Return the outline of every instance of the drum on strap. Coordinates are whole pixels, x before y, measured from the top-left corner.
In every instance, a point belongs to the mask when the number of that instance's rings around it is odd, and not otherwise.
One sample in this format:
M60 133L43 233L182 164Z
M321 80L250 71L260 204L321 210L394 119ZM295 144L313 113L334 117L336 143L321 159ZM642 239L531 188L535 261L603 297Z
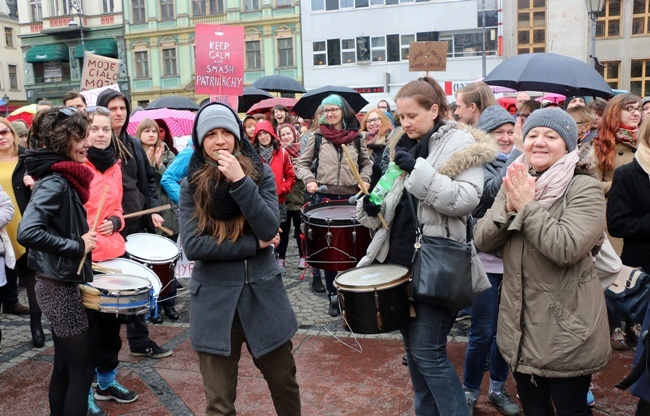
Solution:
M162 283L154 271L146 266L135 261L124 258L112 259L96 263L100 268L99 272L109 274L122 274L141 277L147 279L151 285L153 293L152 296L156 301L159 298L162 287Z
M132 259L152 269L158 277L162 284L162 288L160 292L160 298L164 298L168 295L171 288L170 284L174 278L174 270L176 262L180 256L180 252L176 244L171 240L160 235L144 233L137 233L126 236L126 252L130 255Z
M305 248L306 260L311 266L330 271L344 271L355 267L359 260L366 254L366 250L371 241L370 230L359 223L356 218L356 207L349 204L347 200L327 201L303 206L301 213L303 233L305 237Z
M85 283L79 286L81 292L83 305L87 308L91 309L104 313L115 313L116 316L123 315L136 315L145 314L149 311L151 303L151 294L152 288L149 280L141 277L122 274L99 274L94 276L94 281Z
M338 297L341 313L343 327L351 332L363 334L373 334L390 332L398 329L408 324L410 317L414 317L410 295L410 278L409 269L400 265L388 264L384 265L372 265L358 268L344 272L336 277L334 285L338 290Z

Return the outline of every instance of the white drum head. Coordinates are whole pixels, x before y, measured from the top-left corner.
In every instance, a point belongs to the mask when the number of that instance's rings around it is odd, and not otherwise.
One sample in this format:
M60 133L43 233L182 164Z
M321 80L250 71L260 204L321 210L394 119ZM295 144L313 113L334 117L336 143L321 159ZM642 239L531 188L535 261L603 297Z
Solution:
M132 290L130 291L145 289L150 286L149 280L138 276L133 276L125 274L107 274L103 275L95 275L93 281L89 285L96 288L106 290L110 292L114 292Z
M127 236L126 243L126 251L133 257L154 264L163 264L171 262L179 256L179 250L176 244L171 240L165 237L154 234L144 233L138 233Z
M378 264L357 268L343 272L334 279L340 289L348 289L354 291L369 291L379 287L386 288L392 287L400 283L408 278L408 269L405 267L391 264L385 265Z
M153 288L155 298L157 299L162 288L162 284L155 272L142 264L128 259L118 258L96 263L99 265L108 268L121 271L117 274L136 276L147 279ZM95 279L100 276L108 276L106 275L95 275ZM109 276L113 274L108 274Z

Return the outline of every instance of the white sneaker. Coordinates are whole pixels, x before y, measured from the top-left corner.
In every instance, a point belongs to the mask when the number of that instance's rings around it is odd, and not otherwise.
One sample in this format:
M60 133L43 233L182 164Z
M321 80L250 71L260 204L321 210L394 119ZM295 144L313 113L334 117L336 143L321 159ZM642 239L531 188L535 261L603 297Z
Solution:
M298 269L305 269L306 263L306 261L304 257L301 257L298 264Z
M283 268L285 268L285 259L277 259L277 265Z

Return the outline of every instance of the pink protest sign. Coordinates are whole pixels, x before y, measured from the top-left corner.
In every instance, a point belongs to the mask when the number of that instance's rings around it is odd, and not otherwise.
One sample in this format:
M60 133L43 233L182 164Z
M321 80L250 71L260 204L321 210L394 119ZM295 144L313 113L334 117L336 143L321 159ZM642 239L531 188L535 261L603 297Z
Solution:
M240 26L224 26L208 24L197 24L195 28L196 50L196 66L195 93L201 94L238 96L242 94L243 86L244 60L244 28Z

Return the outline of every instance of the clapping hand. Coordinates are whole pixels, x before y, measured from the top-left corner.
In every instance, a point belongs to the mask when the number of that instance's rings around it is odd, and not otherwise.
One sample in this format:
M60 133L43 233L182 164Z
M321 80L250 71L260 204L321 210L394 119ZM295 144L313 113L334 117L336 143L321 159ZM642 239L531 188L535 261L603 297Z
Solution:
M518 163L514 163L508 167L507 176L502 180L505 188L507 200L507 210L510 211L519 212L527 204L535 199L535 178L529 175L524 164Z

